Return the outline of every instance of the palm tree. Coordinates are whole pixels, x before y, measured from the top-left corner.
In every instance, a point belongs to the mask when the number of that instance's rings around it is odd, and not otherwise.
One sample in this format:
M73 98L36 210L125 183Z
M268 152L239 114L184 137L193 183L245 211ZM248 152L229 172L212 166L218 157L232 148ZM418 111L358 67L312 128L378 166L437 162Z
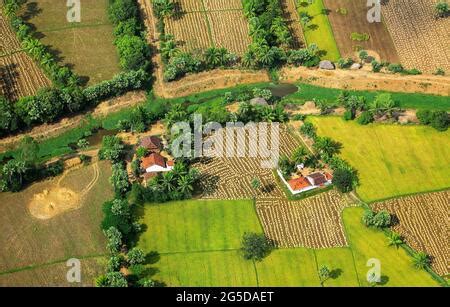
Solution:
M192 191L194 190L192 182L192 180L189 175L187 175L181 176L178 180L178 188L179 192L187 196L191 195Z
M252 67L254 66L254 62L255 56L254 58L254 53L250 51L249 51L245 53L242 59L242 65L245 67Z
M315 150L318 154L325 155L329 157L334 156L332 155L337 154L340 152L341 144L335 141L328 137L317 137L317 138L313 146Z
M309 153L307 149L303 146L300 146L294 151L291 158L293 162L294 162L297 164L304 163L306 157Z
M160 183L163 189L168 192L171 192L175 190L174 179L174 174L171 172L167 172L162 175Z
M153 3L153 4L156 8L156 10L161 17L169 17L174 15L175 13L175 4L170 0L154 0Z
M397 233L393 232L389 235L388 240L388 245L391 246L395 246L398 250L399 246L400 246L404 243L402 237Z
M221 55L220 50L214 47L211 47L207 49L204 54L206 63L209 68L213 68L221 65Z
M429 266L430 262L429 256L426 253L422 252L418 252L413 258L413 266L417 269L423 269L428 266Z
M180 52L180 51L177 47L177 45L175 41L171 40L167 40L161 44L161 54L165 59L169 59L179 54Z

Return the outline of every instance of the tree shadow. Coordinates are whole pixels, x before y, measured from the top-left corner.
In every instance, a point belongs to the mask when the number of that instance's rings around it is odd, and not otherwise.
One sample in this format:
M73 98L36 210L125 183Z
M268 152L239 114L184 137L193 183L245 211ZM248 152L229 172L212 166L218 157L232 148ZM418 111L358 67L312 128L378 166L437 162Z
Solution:
M311 24L307 26L307 29L310 31L314 31L318 30L319 26L316 24Z
M386 285L389 282L390 278L388 276L384 275L380 277L380 282L377 284L384 286L382 285Z
M26 21L28 21L42 13L42 9L39 7L37 2L27 2L25 6L25 10L21 17Z
M159 262L161 257L159 253L155 251L151 251L145 256L145 260L144 264L149 265L154 264L158 262Z

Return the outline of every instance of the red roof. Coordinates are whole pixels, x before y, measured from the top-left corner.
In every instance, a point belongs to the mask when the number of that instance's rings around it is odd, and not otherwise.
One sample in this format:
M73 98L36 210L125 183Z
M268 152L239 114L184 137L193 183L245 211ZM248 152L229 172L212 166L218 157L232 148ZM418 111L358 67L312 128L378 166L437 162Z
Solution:
M144 137L144 138L140 140L140 146L144 147L150 150L160 150L162 146L162 140L155 136L147 136L149 137Z
M330 180L334 177L329 173L325 173L325 176L327 180Z
M167 166L174 166L174 161L173 160L169 160L168 162L167 160Z
M304 177L300 177L300 178L293 179L288 181L289 184L292 190L295 191L301 190L310 186L311 186L310 182Z
M142 159L141 166L143 169L147 169L148 168L156 165L161 167L166 168L166 164L165 159L164 157L157 153L153 153L150 155Z

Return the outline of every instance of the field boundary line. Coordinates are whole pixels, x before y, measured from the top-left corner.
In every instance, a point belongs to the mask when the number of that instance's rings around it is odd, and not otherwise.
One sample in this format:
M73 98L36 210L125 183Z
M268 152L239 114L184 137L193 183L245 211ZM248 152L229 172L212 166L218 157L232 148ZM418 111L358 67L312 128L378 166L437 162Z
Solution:
M209 21L208 16L205 5L204 0L201 0L202 6L205 11L202 14L202 16L203 14L206 21L210 43L212 47L215 47L215 44L213 38L211 25Z
M0 276L30 270L32 270L61 263L65 262L70 259L74 258L82 260L85 259L99 258L107 256L107 254L91 254L93 255L77 256L61 259L56 260L45 263L38 264L34 264L5 271L0 272Z
M233 248L229 249L225 249L211 250L206 250L188 251L184 251L166 252L158 252L159 255L166 255L171 256L169 255L186 254L197 254L213 252L225 252L240 251L240 248Z
M260 287L259 284L259 278L258 271L256 265L255 260L252 260L254 269L255 270L256 286L256 287Z
M345 208L344 209L341 213L340 219L341 217L341 222L343 225L347 242L349 248L351 252L352 258L352 260L356 276L356 277L359 287L362 287L361 282L359 278L359 274L357 268L354 253L354 248L352 242L349 235L348 234L348 230L343 217ZM360 207L364 209L364 206L358 206ZM364 205L365 203L361 201Z
M450 186L446 187L437 189L424 191L420 192L416 192L403 194L389 197L375 200L366 202L363 202L370 207L370 205L387 201L397 199L414 196L424 195L434 193L446 191L450 191ZM360 196L357 197L362 201Z
M86 28L92 28L104 26L112 26L112 24L110 23L99 23L97 24L90 24L76 25L64 26L66 27L53 28L41 29L40 32L54 32L67 30L71 29Z

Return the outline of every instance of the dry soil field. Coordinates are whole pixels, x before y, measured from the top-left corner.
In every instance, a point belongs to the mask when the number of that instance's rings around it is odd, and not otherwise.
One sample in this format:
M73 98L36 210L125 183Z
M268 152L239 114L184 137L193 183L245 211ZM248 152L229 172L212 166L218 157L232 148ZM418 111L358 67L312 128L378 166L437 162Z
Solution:
M251 42L248 32L248 27L247 22L243 14L241 0L235 0L217 1L215 0L178 0L181 17L176 18L165 18L166 32L174 35L181 45L182 49L190 51L201 49L205 49L212 46L224 47L230 51L241 55L246 52L247 47Z
M384 60L391 62L400 62L396 50L390 35L384 23L369 23L367 19L367 12L368 10L366 1L355 0L351 1L345 0L324 0L324 4L330 11L328 16L332 26L335 38L342 56L345 57L355 57L355 51L357 47L367 50L373 50ZM355 32L360 33L366 33L370 35L370 40L359 42L351 40L351 34ZM336 11L339 9L345 9L348 13L342 14Z
M376 211L386 209L397 217L399 223L392 228L404 237L408 245L416 250L425 252L431 256L433 260L432 265L433 269L440 275L449 275L449 239L448 235L449 231L449 215L450 191L439 192L405 197L374 204L372 206Z
M64 176L34 184L19 193L1 193L0 198L0 233L0 244L2 248L0 254L0 284L16 284L19 280L18 276L24 276L23 283L31 282L27 276L35 276L29 267L42 269L55 263L62 262L69 258L82 258L97 257L106 253L105 248L105 240L100 228L100 222L102 218L101 204L113 196L108 179L111 174L109 162L102 162L98 163L98 169L95 164L70 171ZM46 194L46 191L56 191L63 188L80 195L85 193L77 206L66 208L66 204L70 200L54 198L53 194L47 193L48 200L40 212L48 212L50 207L59 214L51 216L35 216L32 209L35 196ZM47 280L46 285L62 278L56 274L61 270L53 270L41 275ZM59 206L67 211L58 210ZM9 274L18 271L22 273Z
M256 206L265 232L268 237L274 241L277 246L282 247L294 247L327 248L348 246L341 215L343 209L350 206L352 202L349 198L333 190L329 192L325 193L299 201L275 200L258 200Z
M21 47L16 35L9 26L9 22L2 14L0 10L0 94L11 100L16 100L21 97L35 94L39 88L50 86L51 82L44 74L33 60L23 51L21 51Z
M432 0L392 0L386 2L382 7L382 12L388 29L392 37L402 64L409 68L416 68L428 73L434 72L438 67L450 72L450 44L448 43L450 24L450 18L444 18L436 19L434 16L434 6L436 1Z

